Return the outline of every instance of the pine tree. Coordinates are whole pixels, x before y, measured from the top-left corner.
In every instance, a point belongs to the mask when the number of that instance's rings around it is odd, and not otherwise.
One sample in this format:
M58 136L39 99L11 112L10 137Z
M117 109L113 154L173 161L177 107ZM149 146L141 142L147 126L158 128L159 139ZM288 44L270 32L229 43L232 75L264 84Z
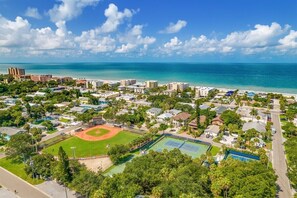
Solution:
M60 148L59 146L58 158L59 160L54 171L54 177L60 182L64 184L71 182L72 178L71 170L69 164L69 159L66 153L61 146Z

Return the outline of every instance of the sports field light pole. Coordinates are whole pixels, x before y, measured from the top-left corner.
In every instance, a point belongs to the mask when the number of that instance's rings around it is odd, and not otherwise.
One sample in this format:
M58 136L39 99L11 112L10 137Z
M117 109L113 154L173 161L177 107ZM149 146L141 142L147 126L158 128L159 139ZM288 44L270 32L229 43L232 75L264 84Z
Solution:
M75 151L76 147L71 147L73 155L73 159L75 159Z

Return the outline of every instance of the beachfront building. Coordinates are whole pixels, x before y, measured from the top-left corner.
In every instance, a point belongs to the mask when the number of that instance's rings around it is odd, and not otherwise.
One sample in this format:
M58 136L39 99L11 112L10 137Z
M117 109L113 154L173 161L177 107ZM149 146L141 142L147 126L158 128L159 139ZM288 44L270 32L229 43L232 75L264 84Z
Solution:
M25 69L19 68L10 67L9 69L8 67L8 74L13 76L14 77L19 77L25 75Z
M170 82L172 83L168 83L167 86L168 90L181 91L181 92L188 88L189 87L189 83L179 82Z
M131 85L136 84L136 79L123 79L125 80L121 80L120 83L121 86L127 86Z
M87 86L87 80L83 79L77 79L76 82L76 86L84 88L88 87Z
M203 97L207 97L210 91L211 91L215 88L211 87L195 87L195 96L196 98Z
M100 87L104 84L104 81L98 80L89 80L87 84L87 88L96 89Z
M51 80L52 79L52 75L31 75L31 80L35 82L46 82Z
M148 81L145 82L145 87L150 89L151 88L157 88L158 86L158 81L152 80Z

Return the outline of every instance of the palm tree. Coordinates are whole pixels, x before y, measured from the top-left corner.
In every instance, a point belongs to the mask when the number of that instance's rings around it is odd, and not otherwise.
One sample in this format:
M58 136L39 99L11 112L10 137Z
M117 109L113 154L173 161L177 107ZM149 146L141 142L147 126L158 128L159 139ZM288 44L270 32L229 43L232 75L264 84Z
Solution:
M221 131L224 133L227 128L228 127L224 124L219 127L220 128L220 132Z
M256 117L258 115L258 111L254 108L253 108L250 113L251 117L252 115L252 121L255 115Z

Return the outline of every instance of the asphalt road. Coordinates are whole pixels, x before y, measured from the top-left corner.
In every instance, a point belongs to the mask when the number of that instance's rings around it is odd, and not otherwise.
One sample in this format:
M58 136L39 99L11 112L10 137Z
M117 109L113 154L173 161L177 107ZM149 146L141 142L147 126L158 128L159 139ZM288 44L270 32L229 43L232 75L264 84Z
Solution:
M0 168L0 184L16 194L18 196L22 198L49 198L50 196L41 191L34 186L28 183L20 178L9 172L1 167Z
M272 114L272 120L274 127L276 130L276 134L274 134L273 139L272 145L273 167L278 177L277 182L279 188L278 195L277 197L282 198L288 198L293 197L292 192L290 186L289 180L287 176L287 167L284 149L283 143L283 139L281 130L280 119L279 114Z

